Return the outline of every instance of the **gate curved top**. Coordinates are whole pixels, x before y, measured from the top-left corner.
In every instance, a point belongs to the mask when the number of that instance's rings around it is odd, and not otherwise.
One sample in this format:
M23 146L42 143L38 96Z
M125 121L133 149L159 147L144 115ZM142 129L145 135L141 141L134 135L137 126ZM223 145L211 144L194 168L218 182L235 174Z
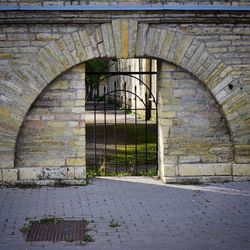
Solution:
M132 75L133 74L128 74L124 76L128 76L137 80L146 87L146 88L149 92L153 99L153 101L155 104L156 106L157 104L156 99L154 95L153 95L151 90L142 80L137 77ZM98 87L101 82L113 76L115 76L111 74L111 75L108 76L103 78L93 86L92 85L92 90ZM86 98L86 102L89 98L89 94L91 93L89 93Z
M107 96L112 93L121 92L125 92L129 93L133 95L141 101L146 108L146 104L140 96L133 92L128 90L116 89L118 90L113 90L106 93L102 96L100 100L98 100L95 104L94 109L96 109L96 107L99 103L100 101L105 100L106 96Z
M90 25L86 27L81 27L76 31L64 34L57 40L49 41L46 46L41 47L37 44L38 51L31 52L28 58L24 57L29 63L23 64L15 62L10 65L11 77L9 81L0 83L4 86L11 83L21 93L23 97L16 100L15 95L11 92L3 99L3 105L6 114L14 114L5 116L6 124L12 124L11 127L1 127L1 133L8 143L0 145L0 150L8 152L13 152L13 159L10 159L7 166L13 166L15 143L24 118L32 104L41 92L57 77L67 70L76 65L95 58L154 58L167 61L181 67L195 76L212 92L216 100L221 106L229 125L233 138L239 144L247 144L244 135L248 133L247 123L241 120L241 126L235 126L229 114L234 104L230 102L231 94L239 92L240 86L236 85L233 77L233 68L225 64L222 60L217 58L210 52L206 49L206 45L202 42L198 41L192 35L187 35L182 31L169 29L164 25L160 27L154 26L147 24L139 24L137 19L116 19L109 23ZM234 84L235 86L231 92L225 90L229 84ZM248 106L247 93L240 92L245 100ZM240 113L235 112L237 118L241 119ZM9 105L10 101L16 105ZM240 129L241 133L237 133Z

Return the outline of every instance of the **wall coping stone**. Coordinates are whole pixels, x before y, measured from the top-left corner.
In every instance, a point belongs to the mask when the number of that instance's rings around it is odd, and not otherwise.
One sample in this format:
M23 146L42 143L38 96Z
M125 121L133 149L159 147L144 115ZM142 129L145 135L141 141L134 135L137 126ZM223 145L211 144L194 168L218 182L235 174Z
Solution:
M89 10L73 10L63 11L67 9L56 10L42 9L36 11L27 9L19 10L12 7L14 9L2 10L0 5L0 23L25 24L25 23L32 24L46 23L79 24L89 24L93 23L96 24L109 23L114 19L122 18L135 19L143 23L153 23L155 24L172 23L176 24L181 23L227 23L250 23L250 6L244 10L230 11L222 11L216 10L210 11L178 10L110 10L107 16L107 11Z

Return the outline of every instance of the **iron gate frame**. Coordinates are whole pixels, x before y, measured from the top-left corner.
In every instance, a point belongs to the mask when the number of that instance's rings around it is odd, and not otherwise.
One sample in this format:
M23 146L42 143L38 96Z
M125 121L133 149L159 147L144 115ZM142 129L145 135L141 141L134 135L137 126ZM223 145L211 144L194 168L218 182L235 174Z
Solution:
M135 172L135 176L139 175L138 174L138 159L137 136L137 111L141 110L145 110L147 113L147 105L139 95L137 95L137 86L135 86L134 92L127 90L127 83L128 82L124 81L124 89L117 89L117 83L118 82L114 81L114 90L105 92L109 88L104 87L104 93L102 97L97 100L95 95L93 99L94 103L94 165L94 170L97 171L97 153L96 118L96 113L98 104L103 101L104 105L104 109L99 110L104 110L104 159L105 165L107 162L107 142L106 138L107 114L106 110L114 110L115 114L115 131L114 135L115 145L115 173L118 173L117 169L118 165L124 165L124 164L118 164L117 161L117 111L116 107L113 109L107 109L106 104L106 98L110 93L115 93L114 98L114 102L116 106L117 97L116 92L125 92L124 103L125 108L120 110L124 110L125 120L125 155L125 169L127 174L128 172L127 145L127 115L126 111L127 107L127 92L135 96L135 108L130 109L135 112ZM118 76L122 75L130 77L136 79L141 84L148 90L149 94L145 90L145 102L149 96L151 104L153 100L155 106L151 111L155 110L156 118L156 148L155 152L156 156L156 173L158 173L158 114L157 101L151 90L144 81L133 75L149 75L147 74L153 75L158 73L156 72L126 72L86 72L86 74L93 75L107 75L91 87L91 91L88 92L86 96L86 106L91 97L90 95L93 90L99 87L100 83L114 76ZM146 176L148 172L148 149L147 145L148 141L148 120L145 114L145 154ZM137 97L141 102L145 108L137 109ZM104 168L104 173L106 176L106 168Z

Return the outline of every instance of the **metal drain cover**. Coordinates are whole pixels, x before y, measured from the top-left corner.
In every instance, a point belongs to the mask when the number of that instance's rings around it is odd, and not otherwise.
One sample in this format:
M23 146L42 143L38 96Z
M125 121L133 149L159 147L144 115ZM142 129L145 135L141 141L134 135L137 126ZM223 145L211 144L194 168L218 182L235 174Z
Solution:
M26 241L30 242L39 241L51 241L55 242L60 241L68 241L70 242L75 241L79 241L83 240L84 237L86 232L86 225L87 225L86 221L82 220L60 220L55 223L51 223L47 224L39 223L39 221L35 221L31 222L31 224L30 229L27 235Z

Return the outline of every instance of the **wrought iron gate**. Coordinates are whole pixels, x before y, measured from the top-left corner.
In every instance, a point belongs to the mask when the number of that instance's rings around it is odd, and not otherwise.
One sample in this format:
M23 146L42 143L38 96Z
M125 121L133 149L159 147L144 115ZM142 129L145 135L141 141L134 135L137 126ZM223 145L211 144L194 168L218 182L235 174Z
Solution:
M157 119L157 104L156 99L151 90L141 79L133 75L126 73L116 72L115 75L122 74L137 80L138 84L130 87L125 80L122 84L115 81L110 81L114 75L110 73L103 79L94 86L87 88L86 103L86 154L87 172L91 175L157 175L158 167ZM142 97L139 91L145 95Z

